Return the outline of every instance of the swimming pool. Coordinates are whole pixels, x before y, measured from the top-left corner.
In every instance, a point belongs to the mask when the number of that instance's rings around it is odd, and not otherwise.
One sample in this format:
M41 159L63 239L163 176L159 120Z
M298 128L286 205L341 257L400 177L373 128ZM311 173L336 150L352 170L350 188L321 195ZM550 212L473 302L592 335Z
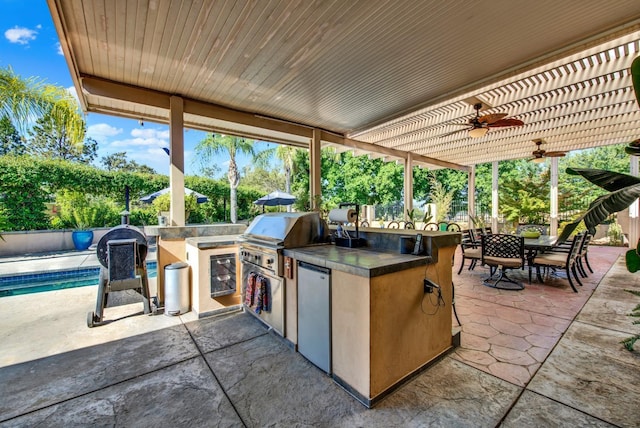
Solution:
M78 287L97 285L99 280L100 267L94 268L79 269L64 271L36 273L30 274L0 277L0 297L36 293ZM148 277L152 278L157 276L157 261L147 262L147 267Z

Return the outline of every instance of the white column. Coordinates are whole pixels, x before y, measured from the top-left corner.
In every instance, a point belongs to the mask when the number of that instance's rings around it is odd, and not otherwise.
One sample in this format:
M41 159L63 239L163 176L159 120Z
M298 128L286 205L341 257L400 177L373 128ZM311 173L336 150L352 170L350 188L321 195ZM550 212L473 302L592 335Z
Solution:
M558 157L551 157L550 160L550 228L549 235L558 235Z
M499 208L498 187L499 169L498 171L499 164L498 160L497 161L492 162L492 212L491 225L493 233L498 233L498 218Z
M404 159L404 206L405 210L403 218L404 216L405 221L411 221L408 215L408 211L412 211L413 193L413 175L412 154L409 152L406 159Z
M468 215L476 217L475 206L475 165L471 165L468 174Z
M638 223L639 219L639 215L638 198L629 206L629 248L636 248L638 244L639 234L640 225ZM631 154L630 159L630 175L637 177L639 174L639 157Z
M310 204L312 210L317 208L316 200L322 198L321 183L321 142L320 138L321 132L319 129L314 129L312 139L310 143L309 157L310 167Z
M184 140L183 117L183 98L173 95L170 99L170 175L171 202L170 209L170 226L185 226L185 208L184 185Z

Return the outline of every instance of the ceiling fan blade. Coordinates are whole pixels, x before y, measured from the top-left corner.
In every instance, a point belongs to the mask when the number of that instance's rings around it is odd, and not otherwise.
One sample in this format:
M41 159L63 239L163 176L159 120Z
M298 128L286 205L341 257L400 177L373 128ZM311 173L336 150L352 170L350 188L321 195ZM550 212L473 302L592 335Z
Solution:
M461 132L465 132L473 128L469 127L467 126L469 125L464 125L468 128L464 129L461 129L449 132L445 134L439 136L441 137L445 137Z
M496 113L494 114L490 114L478 117L477 122L490 124L494 123L507 116L509 114L503 113Z
M557 151L548 151L550 152L546 152L544 156L547 157L563 157L567 154L565 152Z
M505 119L499 120L493 123L490 123L486 126L493 127L498 127L519 126L523 126L524 122L520 120L510 118L512 119Z

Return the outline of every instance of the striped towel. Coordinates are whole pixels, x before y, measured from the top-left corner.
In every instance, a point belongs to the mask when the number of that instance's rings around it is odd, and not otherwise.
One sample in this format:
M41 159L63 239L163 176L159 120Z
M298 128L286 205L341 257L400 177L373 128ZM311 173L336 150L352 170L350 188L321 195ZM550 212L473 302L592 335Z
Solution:
M254 297L256 293L256 284L258 275L254 272L251 272L248 277L246 286L245 291L245 305L251 308L254 304Z
M256 294L254 301L255 305L256 305L255 312L259 314L263 311L270 312L271 310L270 285L268 279L262 275L258 275L255 282L256 284L255 288Z

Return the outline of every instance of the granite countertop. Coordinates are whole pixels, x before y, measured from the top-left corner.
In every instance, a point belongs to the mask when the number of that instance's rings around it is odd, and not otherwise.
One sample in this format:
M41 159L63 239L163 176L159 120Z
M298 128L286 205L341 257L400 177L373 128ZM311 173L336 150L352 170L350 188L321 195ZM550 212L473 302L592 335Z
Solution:
M206 236L187 238L185 240L186 244L194 246L200 249L206 249L227 246L231 246L237 244L238 242L239 235L218 235L216 236Z
M144 231L147 236L157 236L165 240L181 240L186 238L203 237L212 237L239 234L243 233L247 226L243 224L203 224L201 225L173 226L145 226Z
M339 247L329 244L283 250L284 255L308 263L364 277L374 277L396 272L419 266L423 266L434 262L430 256L418 256L389 252L382 252L364 248L351 248Z

